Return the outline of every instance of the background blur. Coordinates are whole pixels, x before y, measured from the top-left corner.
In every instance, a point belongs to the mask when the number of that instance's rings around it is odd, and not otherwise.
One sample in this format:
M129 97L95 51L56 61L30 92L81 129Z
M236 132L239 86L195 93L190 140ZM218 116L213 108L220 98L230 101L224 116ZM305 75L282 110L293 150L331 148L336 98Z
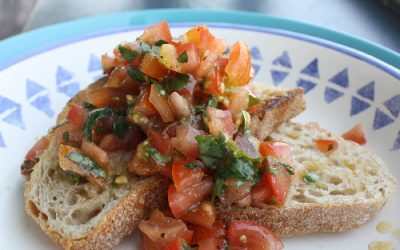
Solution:
M131 11L155 8L203 8L237 10L257 12L275 16L298 20L352 34L380 44L400 53L400 0L332 0L328 1L318 0L210 0L0 0L0 40L18 33L60 22L96 15L127 11Z

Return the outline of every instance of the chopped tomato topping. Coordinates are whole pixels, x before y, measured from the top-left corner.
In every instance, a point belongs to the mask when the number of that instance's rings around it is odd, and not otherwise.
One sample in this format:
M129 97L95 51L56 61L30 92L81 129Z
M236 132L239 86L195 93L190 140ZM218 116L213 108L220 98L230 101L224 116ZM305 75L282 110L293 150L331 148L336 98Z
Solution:
M238 88L230 95L229 96L229 104L228 108L231 113L233 118L237 119L242 110L247 110L248 105L249 101L249 90L244 87L240 87L242 88Z
M209 202L210 201L207 201L203 202L196 208L187 212L182 218L184 221L209 228L212 228L216 218L216 211L214 206L213 203Z
M89 90L87 94L88 102L98 108L100 108L108 106L119 107L121 106L121 102L125 101L125 97L123 93L119 90L115 88L111 87L100 87L98 88L94 88Z
M194 232L193 237L193 242L196 243L202 242L211 239L215 238L216 239L221 239L225 237L227 232L224 225L221 221L217 220L216 220L212 226L211 228L202 226L200 225L191 225L190 228Z
M150 128L147 132L148 139L150 144L155 148L162 154L164 155L168 155L170 153L171 147L171 142L169 138L167 138L161 134Z
M338 147L338 143L336 140L324 139L319 139L314 141L316 146L321 152L325 153L329 153L335 151Z
M157 111L153 105L149 100L150 91L150 87L147 85L143 85L140 90L140 93L137 98L135 107L134 108L134 112L137 113L141 114L145 116L149 116L157 114Z
M181 45L177 46L176 51L178 56L182 55L183 53L187 53L188 58L187 62L181 63L182 71L182 72L191 73L195 71L198 66L200 62L200 60L196 46L192 43L186 43Z
M249 82L250 78L251 64L250 53L246 45L242 42L236 42L231 48L228 65L227 63L225 70L227 75L229 84L239 86L245 85Z
M29 160L40 156L43 152L43 151L47 149L49 145L49 140L48 136L44 136L36 142L28 152L25 157L26 160Z
M204 171L197 169L190 169L186 167L184 162L176 161L175 161L172 166L172 175L173 181L175 186L178 191L181 191L188 188L201 182L204 175Z
M76 104L72 104L69 111L67 115L67 120L73 124L78 128L76 129L82 129L82 128L84 124L86 115L87 115L87 111L81 106Z
M225 134L229 139L232 139L234 131L234 124L233 124L231 112L228 110L223 110L211 107L208 107L207 109L208 127L211 134L217 137L219 137L219 136L221 132Z
M186 245L188 246L186 241L184 239L180 238L176 238L176 239L170 242L164 249L165 250L183 250Z
M367 141L361 124L358 124L341 136L346 140L350 140L355 142L361 145L364 145Z
M141 62L140 67L140 71L149 76L154 78L159 79L163 77L167 72L167 69L161 64L159 62L156 58L151 55L147 53L146 53Z
M271 231L264 227L260 226L253 222L249 221L234 221L229 225L228 234L228 238L230 249L235 250L251 249L252 250L263 250L267 249L272 250L278 250L283 249L283 244L275 234Z
M198 135L204 134L204 132L200 130L198 130L188 125L181 125L176 127L176 137L172 138L171 141L172 146L180 152L189 158L193 159L197 159L198 157L198 143L195 138Z
M127 76L127 68L125 67L119 67L112 71L107 80L107 86L110 87L117 88L121 86L123 81Z
M162 40L168 42L168 43L172 42L172 38L168 24L165 20L162 21L153 26L151 26L145 29L144 32L140 38L142 40L147 43L152 44L154 44Z
M159 92L165 90L157 90L156 84L152 84L150 92L149 99L150 103L153 105L160 115L164 123L170 122L174 120L174 116L173 111L167 99ZM165 92L164 95L166 94Z

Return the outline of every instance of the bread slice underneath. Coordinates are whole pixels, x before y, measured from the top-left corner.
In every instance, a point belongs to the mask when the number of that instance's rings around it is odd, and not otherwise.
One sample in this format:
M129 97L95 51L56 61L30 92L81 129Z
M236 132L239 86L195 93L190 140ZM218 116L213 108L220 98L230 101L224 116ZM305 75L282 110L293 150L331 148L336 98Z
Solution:
M233 206L218 206L218 213L225 222L240 219L253 220L269 228L282 236L289 236L300 235L315 232L337 232L344 231L359 227L374 216L384 205L392 195L396 187L396 180L390 173L384 162L374 153L365 147L338 137L314 124L303 125L295 123L285 123L278 127L267 139L289 143L295 164L302 169L302 174L291 186L285 205L281 207L266 205L255 207L240 208ZM316 149L314 139L336 139L340 145L337 150L329 154L323 153ZM305 183L303 176L309 172L315 173L321 178L315 183Z

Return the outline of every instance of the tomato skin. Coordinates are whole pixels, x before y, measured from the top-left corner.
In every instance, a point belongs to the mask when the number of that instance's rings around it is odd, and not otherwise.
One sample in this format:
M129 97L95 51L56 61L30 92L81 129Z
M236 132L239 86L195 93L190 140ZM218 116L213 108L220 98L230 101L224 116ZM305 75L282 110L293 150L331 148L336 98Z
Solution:
M191 225L190 228L194 232L193 237L193 243L197 243L211 239L215 238L216 239L220 239L225 238L227 232L224 225L221 221L217 220L216 220L212 226L211 228L206 227L198 225Z
M176 238L176 239L170 242L164 249L165 250L181 250L183 249L183 245L186 243L187 244L185 240L180 238Z
M157 114L157 111L153 105L149 100L150 91L150 87L147 85L143 85L140 89L140 93L138 97L137 96L136 104L134 108L134 111L135 113L139 113L145 116L149 116Z
M111 87L100 87L98 88L90 89L87 94L88 102L97 107L98 108L109 106L117 107L121 105L118 100L117 97L121 100L125 100L125 95L119 90L115 88Z
M29 160L40 156L43 152L43 151L47 149L49 145L49 140L48 136L43 136L42 138L37 141L27 153L25 157L25 160Z
M141 62L140 67L140 71L141 71L145 74L151 77L158 79L162 78L167 72L167 69L161 64L159 62L156 58L147 53L146 53Z
M348 131L343 134L342 137L346 140L354 141L355 142L361 145L367 144L366 143L367 141L361 124L358 124L356 125Z
M150 128L147 132L148 139L150 144L155 148L162 154L164 155L168 155L170 153L171 149L171 142L169 138L167 138L163 137L163 135Z
M145 29L144 32L140 38L142 40L147 43L152 44L153 44L161 40L163 40L169 43L172 42L172 37L171 35L169 26L166 20L162 20L162 21L156 24Z
M336 140L324 139L317 139L319 140L315 140L315 144L318 150L319 150L324 153L329 153L335 151L338 147L339 146L337 141Z
M175 161L172 166L172 178L175 186L178 191L181 191L188 188L201 182L204 175L205 175L203 171L198 169L193 170L186 167L185 168L185 163L180 161Z
M82 128L84 124L87 113L87 111L81 106L76 104L72 104L66 118L67 118L68 121L75 125L78 129L82 129Z
M189 188L185 189L181 191L178 191L174 184L170 184L168 191L168 200L169 206L175 218L181 218L187 211L191 207L195 205L201 201L207 196L211 193L213 185L213 181L211 177L205 179L201 182Z
M219 249L217 248L218 246L217 239L213 238L210 238L210 239L203 241L202 241L197 244L199 245L198 250L215 250Z
M68 143L74 143L78 144L81 143L82 139L81 131L80 130L76 128L76 126L71 123L68 123L68 124L61 126L54 130L52 134L56 139L58 143L65 143L64 138L64 134L67 133L68 133Z
M273 198L273 193L270 185L269 184L267 175L264 173L260 181L253 188L253 189L251 193L252 200L252 204L257 205L259 204L271 202L272 196Z
M110 74L107 80L107 86L110 87L117 88L121 86L123 81L127 76L127 68L125 67L117 67L119 68L115 68Z
M208 127L210 131L211 134L217 137L219 137L220 133L222 132L230 139L232 139L234 132L234 124L233 124L231 112L228 110L223 110L212 107L209 107L206 109L208 121Z
M260 226L253 222L240 220L241 221L234 221L229 225L228 234L228 238L230 249L235 250L278 250L283 249L283 244L279 238L270 230L264 227Z
M207 201L200 203L199 207L187 212L182 218L184 221L209 228L212 228L216 218L216 211L215 207L211 202Z
M238 86L245 85L249 82L250 78L251 66L251 59L249 50L245 44L239 41L232 46L230 54L228 63L225 68L225 72L228 78L228 82L230 85L234 85Z
M198 66L200 62L200 58L196 46L192 43L186 43L184 44L178 45L176 48L177 55L179 56L186 51L186 52L188 56L188 61L185 63L181 63L181 68L182 72L189 73L191 73L195 71Z
M176 137L172 138L171 141L172 146L186 156L192 159L197 159L198 157L198 143L196 139L194 138L198 135L200 135L204 134L204 132L200 130L198 130L188 125L181 125L176 127Z
M273 141L264 141L266 142L261 142L259 148L260 154L265 157L267 156L271 156L283 161L291 166L293 162L291 157L291 153L289 145L283 142Z
M165 123L174 121L174 114L172 109L167 99L160 95L160 94L153 83L150 90L149 100L150 102L158 112Z

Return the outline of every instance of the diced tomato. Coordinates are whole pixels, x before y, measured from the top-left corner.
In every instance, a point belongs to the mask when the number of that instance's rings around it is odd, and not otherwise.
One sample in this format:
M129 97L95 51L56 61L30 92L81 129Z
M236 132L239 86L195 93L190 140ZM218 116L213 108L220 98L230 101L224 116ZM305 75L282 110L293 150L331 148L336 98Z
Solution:
M338 147L338 143L336 140L324 139L319 139L314 141L316 146L321 152L325 153L329 153L335 151Z
M43 136L36 142L28 152L25 157L26 160L29 160L40 156L43 152L43 151L47 149L49 145L49 140L48 136Z
M135 154L128 164L128 170L134 174L141 176L150 176L156 173L159 173L161 169L164 166L160 166L153 161L149 160L149 157L145 151L144 144L145 143L140 143L142 144L139 144L136 150Z
M355 142L361 145L364 145L367 141L361 124L358 124L341 136L346 140L350 140Z
M259 150L261 155L265 157L267 156L271 156L276 158L294 167L293 161L291 155L291 151L289 145L285 143L276 141L265 141L260 143Z
M165 137L161 134L150 128L150 129L147 130L147 134L149 142L153 147L157 149L160 153L164 155L168 155L170 153L171 149L171 142L169 138Z
M92 132L92 140L96 143L100 142L104 136L110 133L112 133L113 128L113 124L115 121L115 117L111 116L109 117L102 118L98 120L97 120L94 128Z
M251 59L249 50L244 43L239 41L232 46L230 52L229 61L225 68L225 71L228 78L228 82L230 85L234 85L238 86L245 85L249 82L250 78L251 64Z
M218 57L215 52L210 51L206 51L205 55L201 58L199 67L198 68L196 71L196 75L199 77L206 77L210 78L213 76L217 77L217 76L219 72L215 72L215 69L218 65Z
M246 134L240 133L238 133L235 138L235 142L240 149L244 152L250 157L252 158L256 158L260 157L259 149L259 145L260 143L256 138L249 134L245 133Z
M92 142L89 141L85 139L83 139L81 149L93 160L101 167L105 170L107 177L109 174L109 169L110 165L108 154L101 148Z
M231 204L235 204L239 207L248 207L251 203L251 189L252 183L248 182L245 182L239 186L237 185L238 183L238 179L233 178L229 178L224 181L225 186L224 193L220 198L221 203L231 205Z
M115 58L110 56L106 54L105 54L101 56L101 60L103 72L108 74L109 73L110 73L112 69L116 66L115 62Z
M176 239L170 242L164 249L165 250L182 250L185 248L183 248L185 244L187 244L185 240L181 238L176 238Z
M184 162L179 161L175 161L172 166L172 175L173 181L175 186L178 191L181 191L201 182L204 175L204 171L197 169L190 169L186 167Z
M222 83L222 78L220 73L206 70L207 74L212 73L212 75L207 78L206 79L204 83L204 90L207 94L216 96L220 96L224 93L225 89L225 86L223 82ZM203 68L199 68L200 71ZM200 72L199 72L199 73L203 74Z
M56 139L58 143L74 143L78 144L82 141L82 137L81 132L76 126L71 123L66 123L68 124L59 127L54 130L52 134ZM67 135L67 137L68 141L65 141L66 137L65 135Z
M268 178L266 173L264 173L261 180L253 187L251 194L252 200L252 204L257 205L265 203L271 203L275 200L271 199L273 198L273 193L271 187L271 186L268 181Z
M148 236L143 233L140 233L141 241L141 249L146 250L163 250L162 246L159 245L151 240L150 239Z
M176 47L176 52L179 57L182 53L186 52L188 56L188 61L183 63L181 63L181 66L182 72L189 73L190 73L194 72L197 68L200 62L200 60L196 46L192 43L186 43Z
M188 229L183 221L165 216L160 211L156 209L151 213L149 220L144 220L139 223L139 227L140 231L144 234L154 243L162 247L166 247L169 243L173 241L177 238L181 238L186 240L190 243L192 232Z
M238 118L238 115L240 115L242 110L247 110L248 105L249 101L249 92L248 88L244 87L239 87L241 88L236 88L234 92L233 93L229 95L229 106L228 108L231 113L233 118L236 119Z
M217 250L218 248L218 244L217 239L213 238L210 238L210 239L203 241L199 242L198 245L199 245L198 250Z
M169 43L172 42L172 37L170 31L170 29L166 20L162 20L162 21L156 24L145 29L144 32L140 38L143 41L150 44L153 44L161 40L165 41Z
M205 197L212 193L213 182L211 177L203 180L202 182L184 190L178 191L174 184L170 184L168 191L168 198L169 206L173 214L176 218L180 218L186 213L188 209L202 201Z
M158 79L162 78L167 72L167 70L162 64L161 65L157 59L148 53L146 53L141 62L140 67L140 71L141 71L145 74L151 77Z
M76 104L72 104L67 115L66 119L77 127L77 129L82 129L82 128L84 124L87 113L87 111L81 106Z
M185 97L190 100L194 97L192 95L194 90L197 83L196 79L191 75L189 73L189 82L182 88L178 91L179 94Z
M221 39L214 39L209 45L208 49L213 52L218 56L219 56L225 52L228 46L227 45L225 41Z
M97 107L98 108L100 108L108 106L119 106L120 101L121 102L126 100L125 99L124 93L117 89L112 87L97 87L99 88L94 88L89 90L87 94L88 102Z
M212 228L208 228L203 226L197 225L191 225L190 228L194 232L193 237L193 243L198 243L204 241L206 241L213 238L220 239L224 238L226 234L226 230L224 225L221 221L217 220L216 220L212 226Z
M219 136L221 132L225 134L229 139L232 139L234 131L234 124L233 124L231 112L228 110L223 110L212 107L208 107L207 109L208 127L211 134L217 137L219 137Z
M197 135L201 135L205 133L201 130L198 130L194 128L189 125L181 125L176 127L176 137L172 138L171 141L172 146L180 152L186 156L192 159L197 159L198 157L198 143L195 138Z
M153 105L160 115L164 123L170 122L174 120L174 116L173 111L167 99L162 96L158 91L155 85L153 84L152 84L150 92L149 99L150 103Z
M99 147L103 150L107 151L108 152L114 152L120 149L122 149L123 146L121 141L116 135L112 134L106 134L101 140L99 144Z
M234 221L229 225L228 234L228 238L230 249L235 250L241 250L245 249L252 250L278 250L283 249L283 244L279 238L270 230L255 223L250 221Z
M171 44L162 44L158 52L157 58L160 63L166 68L176 72L182 72L182 69L181 64L177 59L179 55L177 53L175 46Z
M113 70L109 76L106 83L108 87L119 88L122 84L123 80L127 77L127 68L125 67L118 67Z
M136 104L134 108L134 112L139 113L145 116L149 116L157 114L157 111L153 105L149 100L150 91L150 87L146 84L141 87L139 96L137 97Z
M199 49L199 53L200 57L202 57L205 50L207 50L210 44L215 38L209 31L207 27L203 25L201 26L197 26L188 31L182 36L179 39L185 43L192 43L196 45Z
M203 201L198 207L193 209L193 210L187 212L182 218L184 221L209 228L212 228L216 218L216 211L214 206L212 202L207 201Z

